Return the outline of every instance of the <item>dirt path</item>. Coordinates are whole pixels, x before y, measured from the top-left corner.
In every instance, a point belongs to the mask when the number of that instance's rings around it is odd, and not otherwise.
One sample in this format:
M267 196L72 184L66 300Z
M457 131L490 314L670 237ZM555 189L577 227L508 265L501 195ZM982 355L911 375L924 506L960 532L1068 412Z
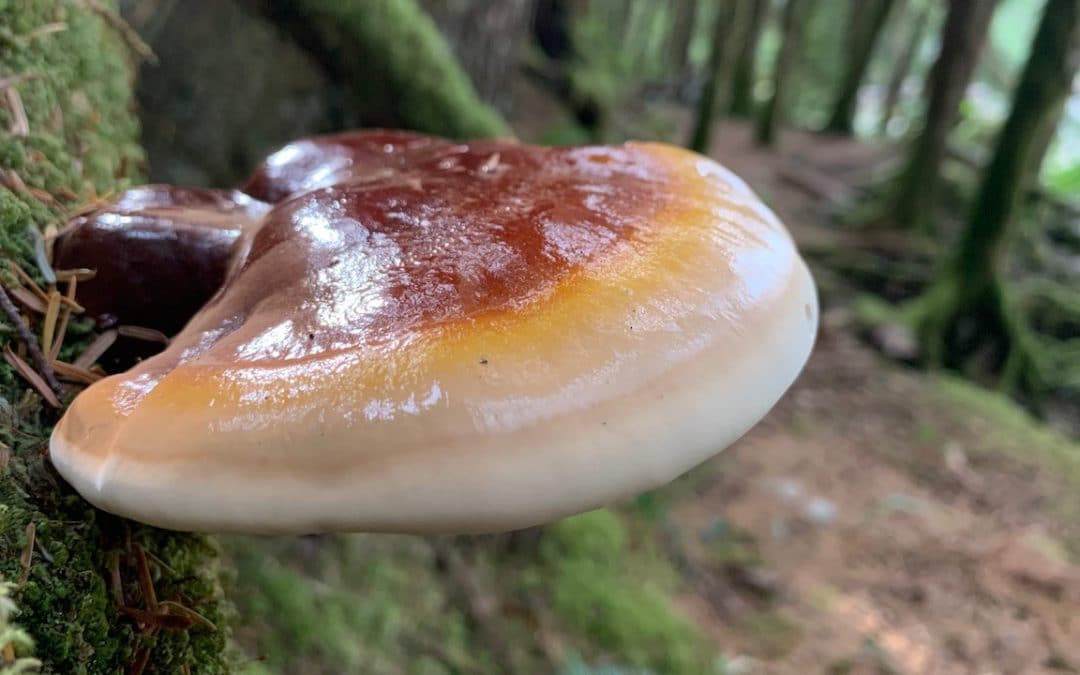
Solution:
M1080 669L1080 569L1065 552L1080 540L1063 503L1076 489L1039 462L1043 448L1017 448L1024 440L1001 434L996 419L974 416L941 393L938 379L888 366L841 327L844 310L826 306L824 332L805 374L768 419L693 482L693 498L682 499L672 514L682 541L706 576L697 582L730 589L719 603L693 588L680 600L686 612L695 617L726 653L754 656L762 664L752 672L1029 673ZM829 190L841 194L851 182L880 164L888 153L881 148L793 132L782 139L786 157L749 150L748 129L726 122L713 153L744 178L774 207L800 240L827 225Z
M876 357L841 334L824 338L800 384L770 418L717 462L713 474L695 486L696 496L675 509L674 517L687 547L717 582L735 590L719 612L694 591L683 597L684 608L698 619L726 653L755 655L769 664L764 672L829 672L996 673L1042 672L1048 666L1080 668L1080 567L1070 564L1063 543L1073 538L1056 507L1065 487L1045 470L1007 457L983 437L987 428L961 428L922 378L899 372L881 373Z

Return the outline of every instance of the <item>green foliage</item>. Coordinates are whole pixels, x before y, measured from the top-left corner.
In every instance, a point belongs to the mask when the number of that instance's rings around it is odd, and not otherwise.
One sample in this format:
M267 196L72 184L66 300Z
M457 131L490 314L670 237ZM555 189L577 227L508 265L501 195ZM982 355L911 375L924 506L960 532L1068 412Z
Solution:
M665 77L667 31L673 19L670 6L666 3L588 3L577 10L571 25L571 40L575 48L567 67L569 94L573 108L590 108L597 118L591 142L612 141L611 117L617 107L621 104L645 82Z
M634 574L635 555L628 532L620 517L610 510L599 510L564 520L550 527L540 547L546 585L550 590L553 608L569 631L588 638L613 656L619 663L663 673L704 673L710 671L713 654L694 626L671 610L669 592L656 585L656 575Z
M44 409L5 364L0 364L0 443L12 453L0 473L0 577L21 580L14 597L20 608L19 623L34 640L46 673L116 673L129 663L137 649L134 625L120 615L106 588L106 555L118 554L132 542L141 544L165 564L154 568L158 597L182 602L219 626L219 630L166 631L141 645L152 648L151 666L162 672L175 672L185 663L204 673L224 672L225 619L213 550L203 537L166 533L118 521L92 509L58 479L42 452L57 414ZM59 0L0 0L0 78L27 76L15 86L26 113L29 135L10 133L11 107L0 105L0 162L30 188L50 193L52 200L21 189L0 188L0 254L34 271L27 228L63 223L65 211L95 196L121 189L135 177L142 160L130 91L132 70L124 43L101 14L112 11L110 3L72 3ZM0 330L0 343L9 341L12 333ZM124 567L125 580L134 576Z
M1075 165L1055 171L1050 171L1045 174L1045 183L1047 188L1052 191L1059 194L1073 196L1080 195L1080 162Z
M14 654L14 660L7 662L5 656L0 656L0 675L20 675L24 673L35 672L40 668L42 662L29 656L33 649L33 640L26 631L14 624L13 618L18 612L17 608L10 596L15 587L13 583L0 581L0 652Z

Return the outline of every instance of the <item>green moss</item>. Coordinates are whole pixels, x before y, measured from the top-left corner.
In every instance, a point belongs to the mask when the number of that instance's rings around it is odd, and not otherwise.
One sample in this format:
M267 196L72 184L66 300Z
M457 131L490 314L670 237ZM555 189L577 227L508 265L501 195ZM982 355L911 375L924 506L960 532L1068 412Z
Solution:
M993 431L984 436L992 440L993 446L978 449L1002 451L1020 460L1047 468L1067 483L1072 493L1080 495L1080 443L1070 440L1038 420L1005 394L986 389L957 377L940 375L935 378L934 395L956 413L958 418L968 420L968 424L984 425Z
M269 3L271 15L314 55L341 84L350 98L350 107L359 112L364 126L396 126L458 138L499 137L511 135L509 127L494 110L482 102L435 25L415 0L305 0L296 3L279 0Z
M543 584L549 590L553 607L565 629L580 636L609 653L617 662L662 673L710 673L714 655L696 628L672 609L669 590L656 582L665 574L641 574L636 568L644 563L650 567L660 564L649 556L631 545L629 532L620 517L610 510L600 510L567 519L550 527L542 544Z
M448 603L442 580L434 568L430 549L424 541L413 537L346 535L283 539L225 538L222 543L237 573L232 592L241 615L235 634L251 660L244 670L250 675L264 672L314 672L415 673L478 672L463 615Z
M225 672L226 621L213 548L207 538L163 532L116 519L94 510L69 489L51 468L43 454L57 412L44 409L6 365L0 363L0 442L12 452L0 475L0 577L23 581L13 595L20 608L19 622L33 639L46 673L115 673L122 670L140 647L152 647L151 666L159 672L177 672L184 663L199 673ZM31 131L25 136L10 134L11 107L0 108L0 164L38 192L0 187L0 255L34 272L27 229L62 223L67 211L92 198L118 190L135 180L142 161L131 97L132 69L125 46L105 20L82 4L53 0L0 0L0 77L30 76L16 85ZM107 587L107 558L117 560L128 604L141 603L130 564L131 543L140 544L163 564L151 563L157 598L184 603L221 628L162 631L154 641L137 642L135 625L120 614ZM71 350L89 335L84 323L73 330ZM0 330L0 344L10 341L12 333ZM51 24L64 26L60 31L39 30ZM31 549L27 530L33 526L34 544ZM31 554L29 567L22 564L25 553Z

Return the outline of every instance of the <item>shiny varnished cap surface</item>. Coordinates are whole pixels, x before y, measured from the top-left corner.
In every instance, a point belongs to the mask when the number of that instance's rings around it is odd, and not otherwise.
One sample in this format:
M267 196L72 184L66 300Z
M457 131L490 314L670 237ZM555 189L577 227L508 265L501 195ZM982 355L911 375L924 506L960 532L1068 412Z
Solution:
M51 448L56 467L92 502L112 511L171 528L256 532L305 532L335 530L474 532L526 526L582 510L665 482L731 442L770 408L804 363L816 330L817 306L812 282L784 228L739 179L705 157L658 144L553 149L498 142L457 143L391 131L302 140L271 156L245 189L275 205L241 240L224 286L160 355L84 391L54 431Z
M215 359L239 360L294 359L367 344L380 345L410 340L434 327L466 322L497 313L526 311L573 275L604 274L613 257L648 245L657 235L656 212L670 207L675 187L667 165L640 147L551 149L499 143L448 144L425 143L419 155L402 148L392 154L408 156L408 165L380 178L345 176L345 182L299 194L278 205L255 235L233 280L208 312L214 325L236 326L237 335L220 339L224 345L211 351Z

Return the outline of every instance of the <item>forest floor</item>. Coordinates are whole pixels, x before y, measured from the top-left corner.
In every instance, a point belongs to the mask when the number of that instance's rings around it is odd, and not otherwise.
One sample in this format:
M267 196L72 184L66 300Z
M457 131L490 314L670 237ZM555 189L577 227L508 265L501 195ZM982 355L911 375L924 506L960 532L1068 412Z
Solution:
M1080 510L1080 447L1038 427L1007 401L967 383L892 366L853 336L843 293L826 289L821 336L804 374L778 407L745 438L699 472L691 494L670 508L687 547L698 560L698 578L679 602L726 653L759 657L762 672L1024 673L1049 670L1080 671ZM785 132L779 153L754 150L747 126L725 121L711 153L748 182L771 205L801 244L818 239L831 227L832 206L851 197L856 183L881 170L888 148L799 132ZM711 603L701 587L728 589Z

